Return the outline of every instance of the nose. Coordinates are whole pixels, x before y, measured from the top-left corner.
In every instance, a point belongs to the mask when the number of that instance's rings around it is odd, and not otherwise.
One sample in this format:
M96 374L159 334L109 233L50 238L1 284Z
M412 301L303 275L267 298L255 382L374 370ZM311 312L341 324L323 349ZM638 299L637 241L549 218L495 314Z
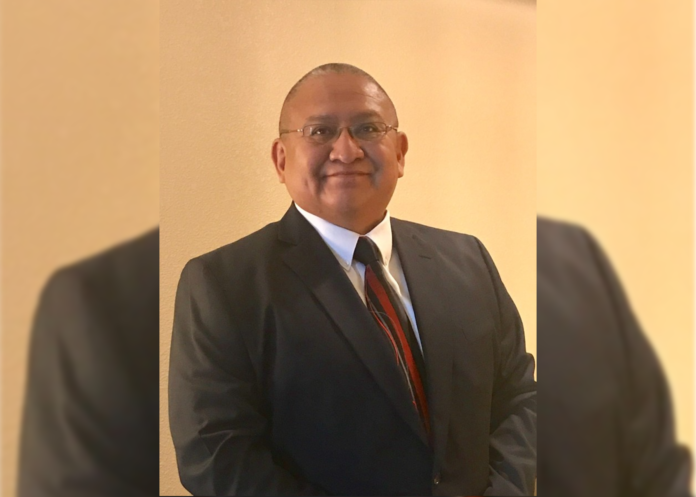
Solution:
M347 164L359 159L363 159L365 155L363 150L357 142L351 135L348 128L344 128L339 131L339 135L333 143L329 157L331 161L339 161Z

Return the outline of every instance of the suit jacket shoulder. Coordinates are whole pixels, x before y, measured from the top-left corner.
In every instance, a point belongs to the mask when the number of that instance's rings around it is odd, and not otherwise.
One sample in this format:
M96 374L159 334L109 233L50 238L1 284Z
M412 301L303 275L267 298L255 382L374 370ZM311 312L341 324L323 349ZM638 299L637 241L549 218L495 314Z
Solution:
M398 240L407 237L417 240L423 245L427 247L423 252L431 251L433 256L437 253L437 257L445 269L449 268L454 269L478 276L479 285L486 280L491 286L479 288L481 297L490 296L495 298L495 306L501 306L501 300L509 299L498 270L490 254L484 245L476 236L432 227L416 223L392 218L392 224L398 249Z
M443 264L464 264L471 267L481 267L489 271L494 271L497 277L497 271L489 254L483 244L476 236L428 226L398 219L392 218L392 225L397 246L400 240L407 238L416 240L438 256Z
M417 234L427 239L431 239L445 242L449 240L453 243L464 243L477 244L479 239L474 236L469 234L438 228L396 218L392 218L392 226L396 229L403 229L410 233Z

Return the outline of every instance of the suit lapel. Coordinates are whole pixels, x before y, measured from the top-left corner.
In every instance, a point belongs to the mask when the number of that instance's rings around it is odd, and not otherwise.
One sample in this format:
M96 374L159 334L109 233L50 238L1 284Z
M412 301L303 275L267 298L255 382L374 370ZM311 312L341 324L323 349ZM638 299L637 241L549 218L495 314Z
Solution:
M427 395L436 459L444 459L449 424L453 370L453 341L452 337L453 301L443 297L456 294L456 290L448 288L452 276L445 271L437 253L408 226L401 221L392 218L392 230L395 248L399 256L406 279L423 348L426 375Z
M330 318L345 337L398 412L426 445L427 438L401 373L394 362L393 353L379 340L381 332L333 254L310 223L297 211L293 204L281 221L279 231L279 239L288 246L282 253L283 261L305 284L324 308Z

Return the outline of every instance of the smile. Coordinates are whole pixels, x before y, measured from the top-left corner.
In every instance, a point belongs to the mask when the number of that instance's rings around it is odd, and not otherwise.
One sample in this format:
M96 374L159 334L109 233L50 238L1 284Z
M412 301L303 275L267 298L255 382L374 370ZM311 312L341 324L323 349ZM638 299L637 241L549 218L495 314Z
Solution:
M370 174L371 173L361 172L341 172L337 173L327 174L326 177L350 177L365 176L369 176Z

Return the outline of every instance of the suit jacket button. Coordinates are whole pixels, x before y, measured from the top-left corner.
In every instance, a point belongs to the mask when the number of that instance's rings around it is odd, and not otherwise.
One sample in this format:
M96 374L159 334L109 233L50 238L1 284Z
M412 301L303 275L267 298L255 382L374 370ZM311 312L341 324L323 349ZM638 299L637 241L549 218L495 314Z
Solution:
M434 476L433 481L434 485L439 485L441 478L439 473L438 473Z

